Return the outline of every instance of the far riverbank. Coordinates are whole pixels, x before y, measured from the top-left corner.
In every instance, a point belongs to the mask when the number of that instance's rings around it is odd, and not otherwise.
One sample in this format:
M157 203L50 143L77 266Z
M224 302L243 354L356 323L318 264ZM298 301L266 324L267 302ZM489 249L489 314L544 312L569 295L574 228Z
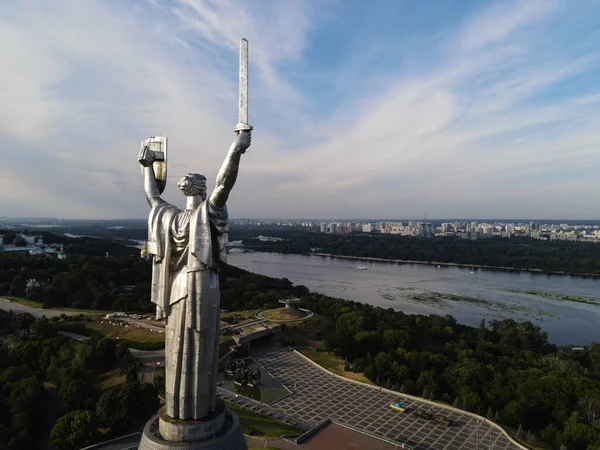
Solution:
M399 259L388 259L372 257L362 257L323 253L301 253L301 255L310 256L317 256L344 259L351 260L364 261L381 262L403 264L414 264L432 266L459 267L514 272L526 272L530 273L554 275L577 276L584 277L599 278L600 274L578 273L559 271L548 271L540 269L532 269L509 267L482 265L454 263L431 261L405 260Z

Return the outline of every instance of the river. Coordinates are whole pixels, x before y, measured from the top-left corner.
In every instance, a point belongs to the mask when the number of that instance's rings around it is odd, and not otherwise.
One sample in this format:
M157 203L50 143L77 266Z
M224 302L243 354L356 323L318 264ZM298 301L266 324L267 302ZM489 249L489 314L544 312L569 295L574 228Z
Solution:
M455 267L356 261L326 257L255 252L239 253L228 253L229 263L255 273L280 278L287 278L295 284L305 285L312 291L335 297L358 301L411 314L451 314L461 323L477 326L483 317L487 320L510 318L517 320L529 320L548 332L550 341L555 344L587 345L600 341L600 279L563 275L551 275L527 272L513 272ZM368 270L356 270L358 265L364 266Z

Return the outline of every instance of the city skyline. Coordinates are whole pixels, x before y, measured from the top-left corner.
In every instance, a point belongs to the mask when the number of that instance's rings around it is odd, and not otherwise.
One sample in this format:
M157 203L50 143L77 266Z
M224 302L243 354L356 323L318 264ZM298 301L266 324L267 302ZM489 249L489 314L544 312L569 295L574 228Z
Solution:
M183 206L184 200L175 185L180 175L197 171L205 174L212 189L217 168L233 137L237 105L237 44L242 36L250 41L250 121L256 129L229 207L232 217L257 216L367 218L388 216L391 211L401 211L403 217L462 217L500 220L509 217L532 217L536 220L600 220L600 186L596 181L600 160L598 128L600 57L595 19L600 13L598 2L539 1L482 3L471 1L423 5L392 2L347 4L334 0L312 4L304 2L237 2L140 0L126 6L119 2L21 2L5 6L0 21L3 60L10 69L0 74L5 102L0 107L0 134L6 154L1 170L0 210L4 215L85 218L143 217L145 209L142 182L136 159L140 140L161 132L170 139L169 181L164 199Z

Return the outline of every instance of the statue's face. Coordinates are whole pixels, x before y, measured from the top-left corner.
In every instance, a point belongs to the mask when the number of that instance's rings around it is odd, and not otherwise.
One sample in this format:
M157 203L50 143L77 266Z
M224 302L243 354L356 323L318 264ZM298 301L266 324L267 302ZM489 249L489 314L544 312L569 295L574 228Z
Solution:
M181 178L178 183L178 186L182 192L186 196L195 196L200 195L204 201L207 196L206 183L204 178L199 175L187 175Z

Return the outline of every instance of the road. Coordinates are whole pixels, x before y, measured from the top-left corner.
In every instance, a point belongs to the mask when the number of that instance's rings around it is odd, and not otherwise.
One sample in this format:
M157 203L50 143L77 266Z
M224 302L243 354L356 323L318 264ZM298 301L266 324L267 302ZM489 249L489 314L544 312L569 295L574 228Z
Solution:
M142 381L145 382L152 383L152 377L153 371L157 363L164 366L165 360L165 350L163 349L159 350L147 351L138 350L134 349L130 349L131 354L137 359L141 361L143 365Z
M27 306L8 300L5 298L0 298L0 309L7 311L11 310L16 313L21 313L25 312L29 313L38 318L45 316L49 318L57 316L64 314L68 316L78 315L81 313L78 311L64 311L48 309L36 308L31 307Z
M135 325L139 326L141 328L148 329L152 331L164 332L165 328L146 323L125 317L116 317L115 320L118 320L126 322Z

